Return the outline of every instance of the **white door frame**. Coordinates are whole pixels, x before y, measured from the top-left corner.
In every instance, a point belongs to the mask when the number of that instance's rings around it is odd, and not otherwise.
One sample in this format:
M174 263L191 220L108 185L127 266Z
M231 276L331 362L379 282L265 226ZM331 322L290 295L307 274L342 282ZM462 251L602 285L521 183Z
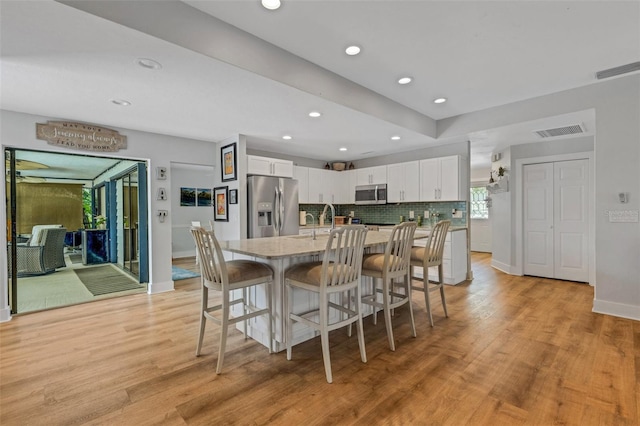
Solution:
M588 257L589 265L589 284L594 287L595 283L595 192L594 153L591 151L548 156L516 159L515 166L514 187L515 195L515 234L516 248L515 265L513 265L512 273L516 275L523 275L524 266L524 198L523 194L524 184L523 174L525 165L530 164L585 159L589 162L589 210L588 214L589 226L589 238L588 245L589 253Z

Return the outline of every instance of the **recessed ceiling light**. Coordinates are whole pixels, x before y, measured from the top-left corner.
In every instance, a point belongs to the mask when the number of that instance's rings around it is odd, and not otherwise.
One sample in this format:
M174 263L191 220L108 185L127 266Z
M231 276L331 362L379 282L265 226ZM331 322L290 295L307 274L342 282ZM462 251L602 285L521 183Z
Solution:
M434 101L433 102L437 104L445 103L447 100L448 99L442 97L440 98L434 99Z
M139 58L137 61L138 65L144 68L149 69L157 70L162 68L162 65L158 62L152 59L146 58Z
M282 139L287 140L291 140L292 138L293 137L289 135L286 135L282 136Z
M395 135L391 137L391 140L399 140L402 138L399 136Z
M321 113L316 111L313 111L309 113L309 117L311 117L316 118L321 116Z
M347 151L347 148L346 147L342 147L338 149L341 151Z
M280 0L262 0L261 2L263 7L264 7L269 10L274 10L278 9L281 5L281 4Z
M398 80L398 84L405 85L411 82L412 80L412 78L410 77L403 77Z
M121 106L130 106L131 104L131 102L126 100L120 99L112 99L111 102L116 105Z
M347 55L353 56L359 54L361 50L362 49L358 46L354 45L347 47L345 51Z

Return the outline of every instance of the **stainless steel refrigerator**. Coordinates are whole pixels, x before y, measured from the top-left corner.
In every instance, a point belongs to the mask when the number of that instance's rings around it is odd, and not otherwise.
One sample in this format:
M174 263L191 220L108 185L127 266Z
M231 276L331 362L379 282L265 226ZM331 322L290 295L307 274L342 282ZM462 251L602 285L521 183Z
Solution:
M256 238L289 235L297 235L299 231L298 181L288 178L261 176L249 176L248 181L248 238Z

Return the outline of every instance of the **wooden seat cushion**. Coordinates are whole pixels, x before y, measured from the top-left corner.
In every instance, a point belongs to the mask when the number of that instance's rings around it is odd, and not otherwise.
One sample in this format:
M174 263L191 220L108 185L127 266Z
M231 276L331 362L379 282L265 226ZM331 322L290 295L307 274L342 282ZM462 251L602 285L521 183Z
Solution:
M322 270L322 261L310 262L294 265L285 272L285 278L311 285L317 286L321 286ZM327 271L328 281L327 285L331 285L331 278L334 272L334 263L330 263L327 267Z
M383 270L385 254L381 253L372 253L363 255L362 272L363 275L369 275L372 273L381 274ZM389 260L389 264L393 264L397 256L391 255Z
M269 266L255 261L247 260L233 260L226 262L226 265L230 284L235 283L262 278L266 279L273 276L273 271Z
M411 250L411 261L417 261L422 262L424 258L426 249L426 247L412 247Z

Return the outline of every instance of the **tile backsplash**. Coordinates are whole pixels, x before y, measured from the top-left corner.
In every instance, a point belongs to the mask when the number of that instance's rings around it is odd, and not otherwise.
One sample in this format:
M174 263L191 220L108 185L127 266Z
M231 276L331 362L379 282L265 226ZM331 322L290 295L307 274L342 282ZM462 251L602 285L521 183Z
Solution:
M466 205L466 201L457 201L453 202L424 202L395 204L373 205L335 205L336 215L341 216L348 216L352 210L355 218L359 218L365 223L399 224L400 220L400 215L404 216L405 220L409 220L410 211L414 211L414 219L417 220L419 215L423 217L423 225L428 224L428 220L424 220L424 210L432 210L439 214L438 219L450 219L453 226L465 226L467 218ZM300 204L299 210L313 214L317 224L318 218L324 207L324 204ZM452 213L453 209L462 212L462 218L452 218ZM330 212L326 215L329 216Z

